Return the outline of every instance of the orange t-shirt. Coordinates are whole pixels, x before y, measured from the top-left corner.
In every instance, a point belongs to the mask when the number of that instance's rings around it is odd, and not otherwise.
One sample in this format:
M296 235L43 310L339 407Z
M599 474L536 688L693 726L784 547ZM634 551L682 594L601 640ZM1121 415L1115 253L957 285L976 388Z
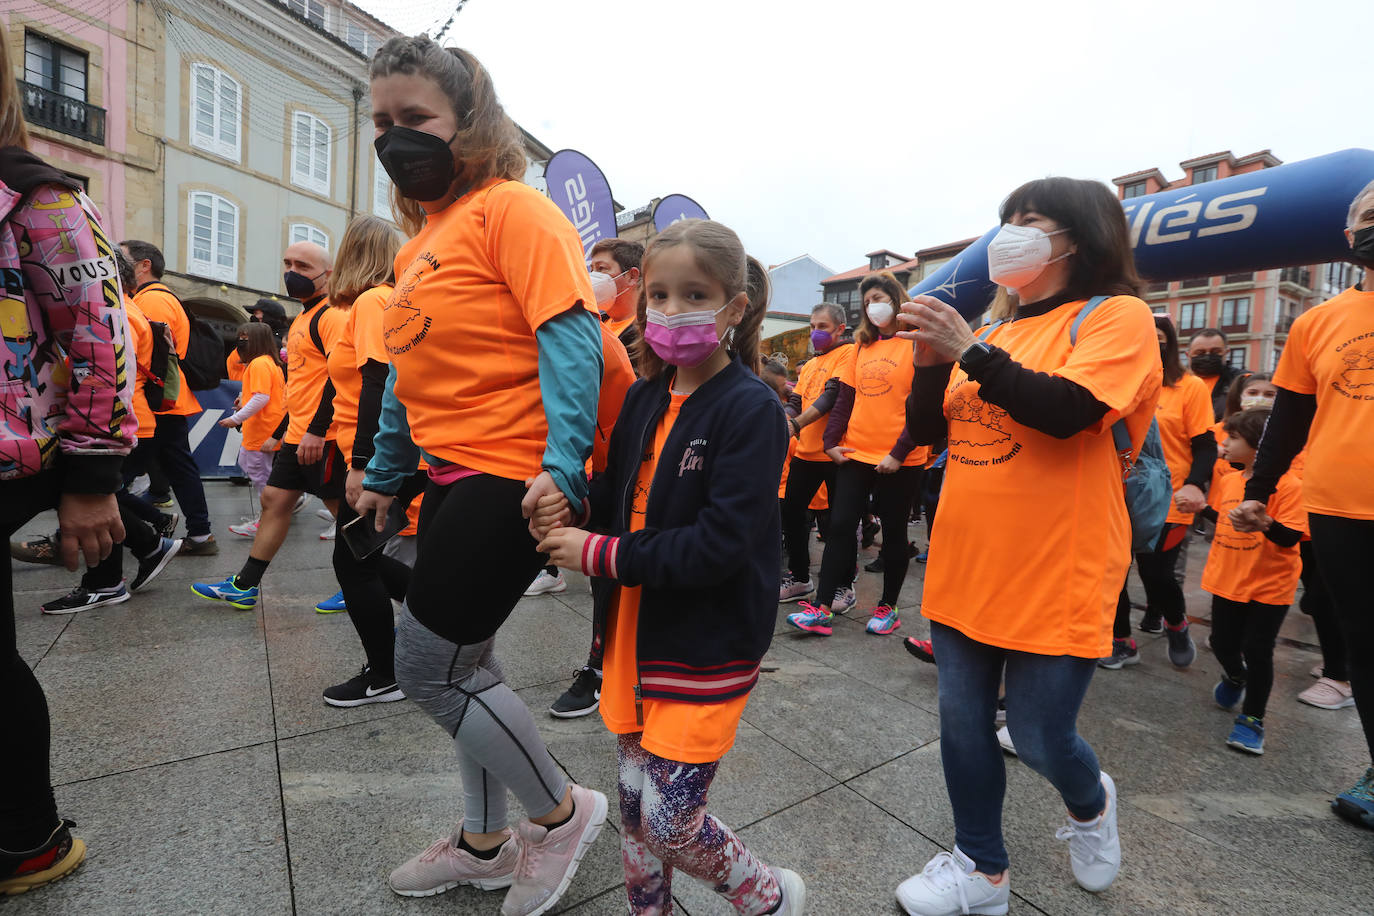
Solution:
M138 423L137 438L142 439L151 438L155 433L156 418L148 402L144 387L152 356L153 344L152 331L147 319L127 293L124 297L125 310L133 341L137 370L133 396L134 412Z
M577 307L597 316L596 304L577 231L546 196L519 181L492 180L429 217L423 229L400 249L395 262L397 286L385 310L384 340L398 374L393 391L406 408L414 442L428 454L477 471L521 481L539 473L548 433L539 386L535 330L550 319Z
M1110 410L1095 426L1063 440L1018 424L1006 411L980 399L980 386L956 366L944 399L949 435L949 454L925 578L922 614L985 644L1040 654L1099 658L1109 653L1117 599L1130 562L1130 525L1124 499L1122 462L1115 449L1111 425L1123 415L1138 450L1155 409L1162 374L1152 313L1141 299L1121 295L1106 300L1081 324L1076 347L1069 343L1069 327L1085 303L1081 300L997 327L988 338L1026 368L1059 376L1083 386Z
M818 354L806 362L799 371L794 391L801 399L803 412L823 393L825 384L829 379L838 375L846 368L853 355L854 346L851 342L832 347L823 354ZM830 457L824 451L823 438L827 417L823 417L802 429L797 441L796 455L803 460L814 461L831 461Z
M231 381L241 381L246 367L239 356L237 348L229 353L226 359L226 378Z
M361 369L370 359L388 365L390 358L383 341L383 311L392 291L392 286L384 284L362 292L348 310L336 309L344 319L344 329L336 345L330 350L327 361L328 374L335 387L333 427L337 444L346 462L350 463L356 434L361 391Z
M189 346L190 322L183 306L174 294L168 291L158 280L135 292L132 297L148 321L157 321L167 324L171 332L178 357L184 360ZM183 375L178 398L173 406L155 411L158 414L187 416L201 412L202 408Z
M855 389L854 405L841 446L854 449L848 458L875 466L892 451L905 427L905 404L911 389L914 371L912 343L893 336L867 345L854 345L836 373L842 381ZM920 446L913 449L901 464L906 467L923 466L929 454L928 446Z
M1300 394L1315 395L1317 407L1308 438L1306 462L1311 471L1304 471L1303 490L1306 507L1310 512L1356 519L1374 520L1374 293L1351 288L1306 312L1294 322L1273 379L1275 385Z
M622 585L608 615L600 712L608 730L619 735L641 732L640 745L647 751L668 760L686 763L707 763L719 760L733 745L748 694L720 703L700 704L650 698L642 699L644 725L637 723L634 694L638 678L637 629L641 589ZM643 530L648 498L657 459L688 395L673 393L668 407L656 428L652 451L639 467L631 510L630 531Z
M1223 421L1219 421L1213 425L1212 430L1218 446L1218 458L1215 462L1209 489L1209 494L1214 490L1221 478L1238 471L1230 466L1229 462L1220 456L1220 447L1227 437L1227 433L1223 429Z
M600 323L604 366L601 384L592 453L589 466L593 473L602 473L607 465L609 439L629 388L636 380L633 365L626 349L607 322Z
M242 371L241 405L246 404L256 394L268 395L268 402L263 408L243 422L241 430L243 448L248 451L258 451L266 440L272 436L285 412L285 380L281 368L270 355L262 355L253 359Z
M286 373L286 408L289 414L289 423L283 442L298 446L319 407L328 377L327 354L337 347L344 333L347 315L329 306L328 298L324 298L312 308L304 311L293 320L286 339L287 360ZM311 320L319 312L318 332L324 347L323 353L316 345L310 331ZM335 438L335 423L332 422L324 437L329 441Z
M1183 485L1192 464L1191 438L1212 430L1214 425L1214 413L1208 387L1204 381L1189 372L1181 378L1177 385L1163 387L1160 392L1156 415L1166 462L1170 470L1173 490L1177 492ZM1187 524L1192 522L1192 515L1182 512L1171 502L1166 524Z
M636 317L633 309L631 309L630 314L623 318L619 319L608 317L602 322L603 326L608 327L613 336L618 339L625 329L634 324Z
M1229 514L1244 498L1246 476L1238 471L1224 476L1208 499L1218 513L1215 532L1201 580L1202 590L1223 598L1242 603L1253 601L1273 605L1290 605L1295 597L1302 567L1299 546L1281 547L1259 532L1238 532L1231 524ZM1290 472L1280 478L1276 491L1266 505L1266 511L1275 521L1292 529L1306 533L1307 520L1302 501L1303 483Z

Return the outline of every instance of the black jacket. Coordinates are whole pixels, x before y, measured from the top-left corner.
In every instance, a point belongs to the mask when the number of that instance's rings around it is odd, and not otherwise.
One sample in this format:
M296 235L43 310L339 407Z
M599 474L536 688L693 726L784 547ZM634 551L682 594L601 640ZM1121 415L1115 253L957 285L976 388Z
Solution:
M747 693L753 686L776 623L778 569L781 565L778 489L788 438L782 406L773 390L736 359L685 400L657 461L642 531L628 531L635 485L643 457L652 449L655 430L670 401L669 378L638 380L629 390L609 443L607 471L591 485L591 527L614 534L612 568L620 584L641 587L637 650L641 696L700 703L721 702Z

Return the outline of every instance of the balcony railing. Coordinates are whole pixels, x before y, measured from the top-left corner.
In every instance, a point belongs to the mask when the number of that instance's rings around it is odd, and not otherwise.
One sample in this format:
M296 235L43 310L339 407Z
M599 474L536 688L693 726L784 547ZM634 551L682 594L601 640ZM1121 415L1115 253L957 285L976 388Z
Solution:
M94 143L104 145L106 110L88 103L24 81L19 81L18 85L23 95L25 119L33 126L50 129Z
M1180 289L1186 290L1206 288L1210 286L1211 281L1209 277L1203 277L1199 278L1193 278L1185 279L1180 282Z
M1306 289L1311 287L1311 271L1307 268L1290 267L1282 270L1280 277L1281 282L1294 284Z
M1254 281L1254 272L1245 272L1224 275L1222 283L1224 284L1250 283Z

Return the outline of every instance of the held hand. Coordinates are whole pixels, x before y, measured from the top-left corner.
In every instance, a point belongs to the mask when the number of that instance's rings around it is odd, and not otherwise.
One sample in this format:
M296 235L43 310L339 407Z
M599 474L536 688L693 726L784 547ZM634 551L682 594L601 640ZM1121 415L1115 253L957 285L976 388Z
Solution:
M348 504L356 510L357 504L364 491L363 486L365 475L365 469L356 469L350 468L345 480L345 498Z
M572 512L570 503L560 491L555 495L546 495L540 498L530 519L529 528L536 541L541 540L554 528L572 525Z
M1261 531L1268 527L1270 520L1265 510L1265 504L1257 500L1245 500L1231 510L1228 516L1234 528L1240 532L1252 532Z
M325 440L321 437L307 432L303 435L297 451L297 462L301 465L309 465L318 462L323 454Z
M521 511L524 518L531 519L542 497L562 495L551 474L545 469L534 477L525 481L527 491L521 502ZM532 523L530 527L531 536L538 540L542 537L541 533L536 531Z
M1192 484L1186 484L1174 494L1174 502L1179 511L1190 514L1199 512L1207 506L1206 499L1200 488Z
M228 416L218 421L217 425L224 428L238 428L239 424L235 422L232 418Z
M114 495L63 493L58 508L58 521L60 532L60 553L63 565L70 571L78 569L78 560L83 557L88 568L96 566L110 554L115 545L124 541L125 532Z
M890 455L885 455L881 460L876 467L876 472L880 474L890 474L894 473L901 468L902 464Z
M848 454L853 452L855 449L841 446L837 446L826 450L826 454L837 464L842 464L849 461Z
M916 342L914 361L916 365L936 365L957 360L977 339L957 310L938 299L927 295L919 295L909 302L903 304L897 318L897 322L912 329L897 332L899 336Z
M788 431L793 438L799 439L802 428L797 418L789 416L787 419Z
M394 500L394 496L364 489L353 508L364 517L370 509L375 511L375 530L379 533L384 530L388 512L391 504Z
M583 546L590 536L590 532L577 528L560 527L552 530L538 543L537 550L548 554L550 563L559 567L572 570L580 570Z
M259 448L258 450L263 453L270 453L277 450L281 441L272 437L268 437Z

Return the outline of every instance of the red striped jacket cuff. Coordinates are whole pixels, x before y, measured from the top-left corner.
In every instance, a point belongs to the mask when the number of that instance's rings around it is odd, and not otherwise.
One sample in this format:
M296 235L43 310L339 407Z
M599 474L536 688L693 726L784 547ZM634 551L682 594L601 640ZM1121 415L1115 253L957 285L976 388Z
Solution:
M617 575L616 559L619 541L619 537L591 534L585 542L582 550L581 561L582 572L586 575L616 579Z

